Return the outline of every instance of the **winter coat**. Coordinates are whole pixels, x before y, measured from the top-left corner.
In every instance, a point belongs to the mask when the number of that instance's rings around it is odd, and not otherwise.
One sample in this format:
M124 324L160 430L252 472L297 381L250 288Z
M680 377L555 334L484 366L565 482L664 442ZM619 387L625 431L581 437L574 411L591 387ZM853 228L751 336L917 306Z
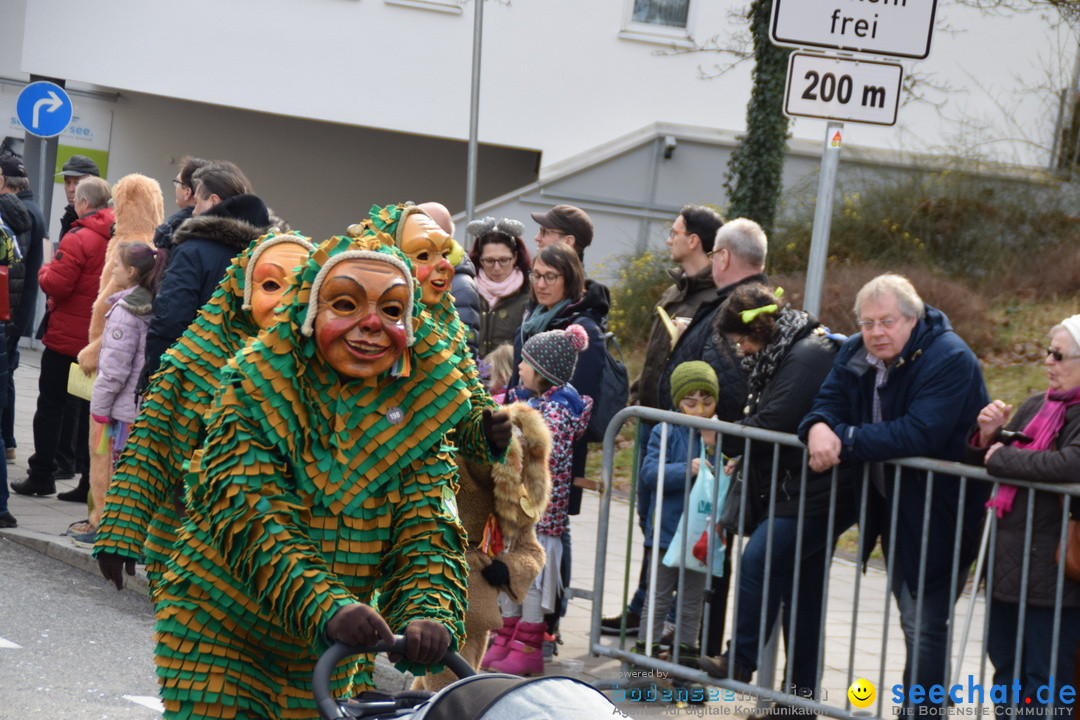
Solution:
M105 317L105 324L98 357L98 374L94 383L90 407L91 414L129 423L134 422L138 408L136 386L145 357L145 341L152 311L152 295L143 286L135 286L115 293L105 300L111 306Z
M685 492L694 485L696 475L687 478L690 457L688 453L690 432L687 426L668 424L667 447L665 456L663 497L661 504L660 551L667 549L682 517ZM644 547L653 547L654 521L660 473L660 455L663 424L657 424L652 429L638 475L639 501L644 512ZM700 433L694 439L694 458L700 455L702 446ZM710 453L708 460L713 460Z
M113 208L107 207L75 220L70 231L62 238L53 260L42 267L38 274L39 285L49 298L49 312L47 328L42 342L47 348L66 356L75 357L87 343L93 302L96 297L104 264L106 249L115 217Z
M13 241L18 247L18 254L10 259L8 281L10 317L16 318L19 304L24 292L26 268L23 260L28 250L33 222L29 212L25 206L14 193L0 193L0 219L14 234Z
M466 328L466 343L474 357L478 357L478 336L480 325L480 309L481 299L476 286L476 270L470 258L466 254L460 264L455 267L451 287L451 294L460 319Z
M20 237L20 246L24 253L23 261L24 269L23 286L17 312L13 304L12 319L16 332L19 336L26 334L33 327L38 289L38 274L43 262L43 244L45 236L45 219L31 191L27 190L16 193L31 217L31 228L24 248Z
M180 337L215 290L232 259L266 231L270 222L265 205L255 195L240 195L225 200L204 213L185 222L175 233L166 272L159 291L154 300L154 313L146 341L146 361L140 386L145 386L145 378L157 371L161 355Z
M1027 512L1033 494L1034 500L1027 595L1027 602L1040 607L1053 607L1057 584L1058 563L1054 560L1061 532L1062 495L1018 489L1011 510L998 519L994 552L993 596L996 600L1019 603ZM1036 451L1008 446L1000 447L986 463L987 470L992 476L1044 483L1072 483L1077 481L1077 470L1080 466L1080 405L1074 405L1066 411L1065 421L1052 449ZM1006 429L1022 431L1035 416L1045 401L1045 392L1026 399L1007 424ZM1062 602L1065 607L1080 607L1080 583L1065 576ZM972 448L969 442L967 461L981 464L987 448ZM969 435L969 440L979 432L977 426ZM1080 503L1073 500L1074 509Z
M672 352L671 337L659 316L655 314L648 338L641 374L632 384L630 390L630 404L666 410L671 408L670 393L663 398L658 395L660 382L668 357ZM717 297L710 265L690 277L681 268L669 270L674 284L667 288L656 305L663 308L671 318L681 317L692 318L702 304Z
M115 225L112 239L107 244L104 269L92 311L87 344L78 355L79 366L87 375L96 370L105 322L105 316L112 306L107 300L121 289L114 280L112 270L120 245L129 242L140 242L150 246L155 227L163 218L163 202L161 190L156 180L139 174L130 174L119 180L114 188Z
M813 317L779 362L772 377L767 380L758 398L749 398L745 409L748 413L737 422L741 425L794 434L804 415L809 411L820 386L831 370L840 343L828 337L821 325ZM805 452L799 447L782 446L779 451L774 517L797 517ZM740 470L744 473L750 494L767 511L772 480L772 444L751 442L749 465L744 462ZM832 471L818 474L807 470L805 517L827 516L832 484ZM727 434L722 441L724 454L734 458L745 453L745 439ZM846 472L842 472L837 491L837 504L846 510L851 508L851 495Z
M692 360L702 360L712 366L718 377L720 391L716 413L719 420L733 422L741 418L747 392L745 374L741 367L741 359L736 352L733 343L714 329L713 322L717 311L733 290L740 285L753 282L768 284L768 277L763 274L757 274L716 290L716 295L699 306L686 330L681 335L675 347L668 356L664 369L658 380L656 396L660 409L675 410L671 402L670 378L673 371L681 363Z
M540 412L551 435L550 467L551 489L547 509L536 526L536 533L556 537L563 535L569 527L570 496L574 474L572 470L573 448L576 442L584 437L593 408L593 398L579 393L570 383L550 388L540 396L536 396L529 390L520 386L510 389L507 398L508 402L525 402Z
M606 347L602 327L605 327L610 303L608 289L601 284L589 280L582 298L564 308L542 331L564 329L572 324L580 324L590 338L587 348L579 354L577 364L570 383L580 394L588 396L596 403L599 397L601 376L605 360ZM573 477L585 477L585 466L588 448L583 435L574 444ZM513 372L508 383L509 389L519 385L518 366L521 361L521 350L523 343L529 336L524 337L520 326L514 338ZM580 488L571 492L575 497L574 510L580 502Z
M175 232L184 222L192 217L194 208L193 206L187 206L174 213L162 223L155 228L153 238L153 243L155 247L166 250L170 250L173 243L173 236Z
M876 370L869 364L861 333L853 336L843 344L828 375L798 431L804 443L811 425L823 421L841 438L842 448L841 460L854 463L857 491L861 489L862 463L917 456L956 461L964 458L966 433L989 398L978 361L942 312L928 305L880 390L882 422L871 422ZM967 482L964 506L959 508L960 482L954 476L935 474L930 509L926 578L929 587L946 585L951 579L954 537L959 520L963 521L960 568L968 567L976 553L987 488L983 483ZM893 500L892 468L887 469L886 498L871 488L868 499L867 525L860 529L865 538L864 562L879 534L885 546L895 536L896 569L912 592L917 591L924 497L928 486L926 473L908 468L901 470L902 488L895 533L888 528Z
M528 282L524 281L518 291L499 300L491 307L483 296L479 296L480 312L479 349L482 358L504 343L513 343L515 335L520 326L531 297Z

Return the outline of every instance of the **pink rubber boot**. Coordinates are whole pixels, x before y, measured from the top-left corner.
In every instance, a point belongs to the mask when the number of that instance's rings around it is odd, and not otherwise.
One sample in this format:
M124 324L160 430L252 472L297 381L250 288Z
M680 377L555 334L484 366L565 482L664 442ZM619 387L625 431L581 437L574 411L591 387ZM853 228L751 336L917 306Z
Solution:
M490 670L489 663L501 661L505 658L509 651L509 646L514 637L521 616L503 617L503 627L494 630L492 643L481 660L480 670Z
M542 675L544 671L544 661L542 648L543 638L546 627L544 622L534 623L519 622L514 638L509 644L509 651L501 661L492 662L486 669L493 671L523 676Z

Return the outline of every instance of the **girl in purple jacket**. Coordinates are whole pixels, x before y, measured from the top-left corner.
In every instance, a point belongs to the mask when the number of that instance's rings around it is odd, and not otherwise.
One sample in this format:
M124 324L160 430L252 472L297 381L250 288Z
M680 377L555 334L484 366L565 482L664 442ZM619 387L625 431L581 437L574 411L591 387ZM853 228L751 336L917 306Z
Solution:
M90 406L94 437L101 439L95 445L95 453L111 452L114 466L127 439L128 427L135 419L138 412L139 398L135 390L145 359L145 343L152 312L152 300L158 288L165 263L165 253L139 242L126 242L119 246L112 267L107 268L120 290L106 299L111 308L106 312L97 375L94 382ZM96 532L94 527L73 528L72 539L76 545L92 546Z

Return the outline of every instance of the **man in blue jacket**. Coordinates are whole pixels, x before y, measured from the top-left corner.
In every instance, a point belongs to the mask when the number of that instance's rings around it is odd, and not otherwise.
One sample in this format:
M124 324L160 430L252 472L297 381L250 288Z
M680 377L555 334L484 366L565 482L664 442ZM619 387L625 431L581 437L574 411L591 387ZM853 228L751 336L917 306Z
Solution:
M858 490L867 494L867 512L862 525L864 563L879 535L888 558L892 546L891 590L898 603L906 643L905 686L945 684L949 621L955 599L949 591L959 594L976 553L986 485L968 482L960 507L961 481L953 476L935 474L932 485L926 473L904 468L899 484L883 461L910 456L923 456L945 460L961 461L965 436L989 398L977 359L940 310L925 305L908 279L887 273L868 282L856 296L855 311L861 331L845 342L809 413L800 424L799 435L809 448L810 468L819 473L845 461L866 464L868 480ZM954 565L953 548L958 533L961 540L960 557ZM898 504L896 528L889 528L894 503ZM924 504L929 503L929 524L923 528ZM920 548L926 532L925 566Z

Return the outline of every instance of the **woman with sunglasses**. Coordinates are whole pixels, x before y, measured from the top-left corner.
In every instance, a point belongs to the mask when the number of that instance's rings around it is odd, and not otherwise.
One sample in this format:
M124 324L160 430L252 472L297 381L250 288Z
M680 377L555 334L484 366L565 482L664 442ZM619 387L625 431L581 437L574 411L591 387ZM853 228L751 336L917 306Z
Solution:
M468 223L467 233L475 239L469 256L478 271L476 282L480 297L480 320L478 342L480 359L485 357L501 344L513 342L514 336L520 326L530 298L530 284L528 278L530 267L528 252L521 237L525 230L524 224L516 220L505 218L498 220L492 217L485 217Z
M1059 542L1064 502L1068 505L1070 496L1047 492L1033 492L1002 483L988 504L997 516L992 579L987 652L995 669L994 684L1022 685L1021 698L1031 698L1031 705L1020 708L1030 712L1046 704L1047 696L1036 692L1042 685L1050 686L1053 699L1058 701L1057 688L1072 682L1076 647L1080 638L1080 582L1063 575L1056 666L1050 663L1059 568L1055 555ZM1012 406L996 399L981 410L969 442L969 461L984 463L990 476L1044 483L1076 483L1080 466L1080 314L1067 318L1050 330L1050 344L1045 361L1049 388L1026 399L1012 415ZM1018 625L1021 637L1020 656L1015 656ZM1030 530L1030 551L1024 556L1025 538ZM1023 610L1020 603L1026 581L1026 602ZM1058 703L1057 712L1069 712ZM1072 502L1074 514L1078 503Z

